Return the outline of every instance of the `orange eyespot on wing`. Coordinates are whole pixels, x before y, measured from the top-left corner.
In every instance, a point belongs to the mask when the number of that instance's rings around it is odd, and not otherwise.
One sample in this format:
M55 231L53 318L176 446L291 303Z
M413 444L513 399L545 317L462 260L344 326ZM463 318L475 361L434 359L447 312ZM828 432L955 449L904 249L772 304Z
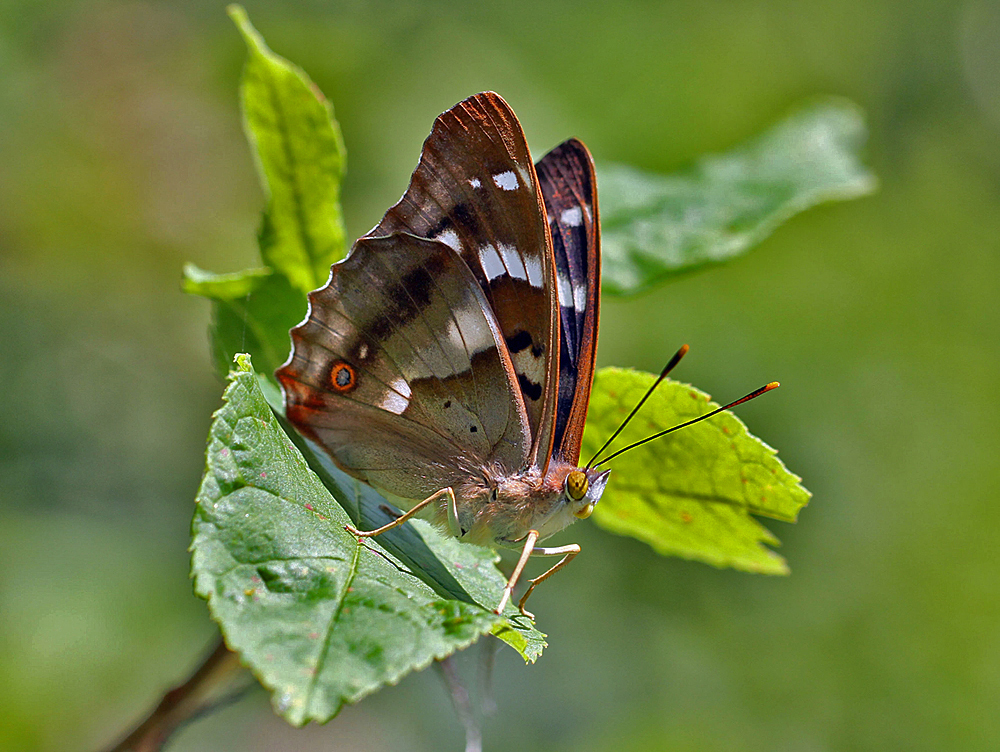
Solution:
M349 364L343 361L339 361L332 364L330 370L329 381L330 385L335 392L342 394L348 393L357 387L357 377L354 368Z

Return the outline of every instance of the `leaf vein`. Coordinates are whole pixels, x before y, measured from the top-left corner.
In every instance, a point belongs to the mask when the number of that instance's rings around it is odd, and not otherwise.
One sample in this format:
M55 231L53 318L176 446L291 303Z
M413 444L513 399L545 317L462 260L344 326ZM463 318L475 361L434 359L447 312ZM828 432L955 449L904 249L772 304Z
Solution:
M322 648L318 658L305 693L305 702L307 708L311 706L321 669L329 653L332 640L334 628L340 617L346 600L346 595L349 591L357 575L360 552L362 547L359 542L355 549L355 553L350 565L348 575L345 579L343 587L336 599L337 603L336 607L328 622Z
M276 116L274 121L279 137L287 165L286 177L292 193L294 215L296 220L295 227L302 247L309 261L310 287L316 286L315 269L317 258L315 242L310 233L303 205L302 188L299 183L300 177L297 160L293 152L290 134L288 130L287 116L273 76L266 76L265 81L269 97Z

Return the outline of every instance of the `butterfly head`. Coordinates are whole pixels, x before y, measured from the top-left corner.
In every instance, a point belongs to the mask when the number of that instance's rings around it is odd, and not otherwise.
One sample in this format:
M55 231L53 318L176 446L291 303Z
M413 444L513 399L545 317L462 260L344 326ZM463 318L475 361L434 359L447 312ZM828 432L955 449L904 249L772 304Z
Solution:
M603 492L608 480L610 470L601 471L594 469L585 469L581 470L573 470L567 474L564 484L564 493L566 501L572 511L573 515L579 519L586 519L591 515Z

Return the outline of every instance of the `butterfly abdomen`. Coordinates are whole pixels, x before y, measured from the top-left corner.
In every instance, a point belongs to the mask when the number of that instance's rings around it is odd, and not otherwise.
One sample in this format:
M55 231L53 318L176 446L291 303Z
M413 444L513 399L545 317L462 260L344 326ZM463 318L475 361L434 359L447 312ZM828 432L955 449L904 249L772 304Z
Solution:
M476 478L456 488L456 504L463 540L480 544L495 545L510 545L522 539L532 529L538 530L544 538L561 530L576 519L566 508L564 489L564 476L573 469L568 466L552 468L545 476L535 465L513 474L499 467L483 468ZM447 506L440 506L437 515L439 524L447 524Z

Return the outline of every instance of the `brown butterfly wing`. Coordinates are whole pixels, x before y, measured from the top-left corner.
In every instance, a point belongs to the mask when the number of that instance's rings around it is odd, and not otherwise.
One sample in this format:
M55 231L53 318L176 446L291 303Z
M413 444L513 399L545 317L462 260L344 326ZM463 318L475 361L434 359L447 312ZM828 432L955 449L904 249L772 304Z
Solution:
M439 116L424 144L421 156L406 193L367 236L381 236L401 231L439 240L454 249L465 261L488 300L510 356L532 434L532 459L544 468L551 453L558 382L558 303L554 284L555 270L541 192L522 129L512 111L499 95L487 91L469 98Z
M593 378L599 318L600 286L600 234L595 174L591 154L579 140L571 139L558 146L541 159L536 166L547 214L553 245L560 316L559 384L554 433L554 454L574 465L578 464L582 436Z
M346 259L332 267L329 284L309 295L309 318L292 331L293 354L276 374L285 392L287 416L300 432L320 443L344 471L403 498L417 499L467 480L488 463L499 463L510 473L528 464L531 432L501 334L484 294L466 264L445 244L401 233L385 237L360 239Z

